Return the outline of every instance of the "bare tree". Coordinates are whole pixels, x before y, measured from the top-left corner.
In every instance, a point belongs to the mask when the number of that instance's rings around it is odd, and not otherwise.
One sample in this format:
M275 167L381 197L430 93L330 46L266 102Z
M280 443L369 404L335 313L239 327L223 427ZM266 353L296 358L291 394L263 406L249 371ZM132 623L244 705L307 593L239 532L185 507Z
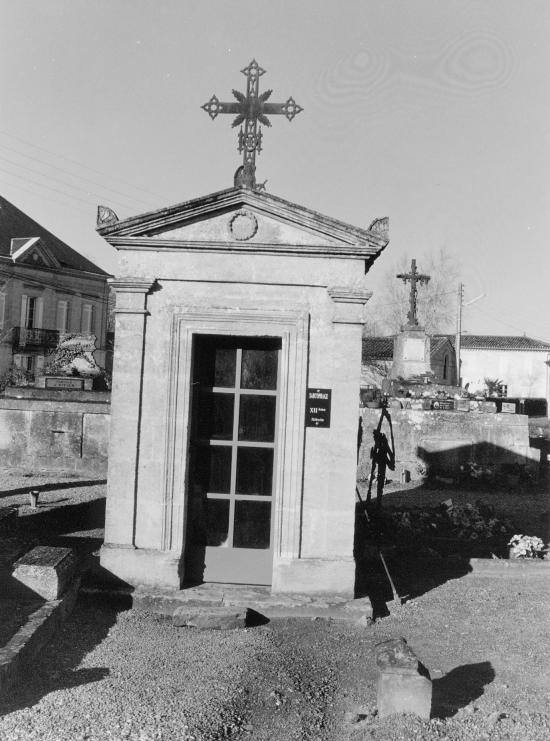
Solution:
M436 253L426 253L417 260L419 272L430 275L430 281L425 285L419 286L417 303L419 324L429 333L449 333L454 331L456 318L456 287L459 280L459 264L457 259L442 247ZM411 260L406 254L386 272L380 285L367 305L366 318L364 329L364 335L380 335L397 333L407 322L407 313L409 306L410 286L396 277L398 273L409 272Z

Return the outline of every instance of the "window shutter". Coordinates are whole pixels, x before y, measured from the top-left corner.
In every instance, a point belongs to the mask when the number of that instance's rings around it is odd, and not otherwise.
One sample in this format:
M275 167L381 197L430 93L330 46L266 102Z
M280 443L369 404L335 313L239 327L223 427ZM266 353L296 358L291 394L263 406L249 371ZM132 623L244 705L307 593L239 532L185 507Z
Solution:
M5 306L6 294L2 293L0 293L0 329L4 329L5 313Z
M22 295L21 300L21 307L20 326L22 329L26 327L28 312L28 295Z
M62 332L62 333L67 332L67 328L68 308L68 302L65 300L58 300L57 305L57 310L56 327L57 331Z
M82 311L82 315L81 330L83 334L87 334L91 333L92 329L92 320L93 308L91 304L83 304Z
M36 315L34 323L34 328L42 328L43 324L43 314L44 300L41 296L36 299Z

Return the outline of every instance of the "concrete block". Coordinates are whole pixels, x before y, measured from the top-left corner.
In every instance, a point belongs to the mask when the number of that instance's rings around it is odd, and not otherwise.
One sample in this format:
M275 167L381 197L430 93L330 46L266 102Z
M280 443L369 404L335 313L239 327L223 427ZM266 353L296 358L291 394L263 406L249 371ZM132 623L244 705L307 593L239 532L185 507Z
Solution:
M381 673L378 680L377 689L377 700L378 716L382 718L390 715L407 713L414 714L424 719L429 719L431 710L432 684L429 678L419 675L392 673Z
M366 620L367 622L373 620L373 609L370 597L359 598L346 602L342 608L347 612L356 615L358 620L362 618Z
M13 575L15 579L48 601L58 599L62 594L75 573L76 561L73 551L69 548L59 548L47 546L37 546L20 558L15 564Z
M376 660L380 673L377 686L377 704L379 717L384 717L392 714L409 713L415 714L424 719L429 719L431 710L432 685L428 670L421 663L410 648L404 638L389 640L376 645Z
M208 629L215 630L228 630L246 627L247 608L215 607L191 608L187 605L176 609L173 615L173 625L176 627L193 627L202 630Z

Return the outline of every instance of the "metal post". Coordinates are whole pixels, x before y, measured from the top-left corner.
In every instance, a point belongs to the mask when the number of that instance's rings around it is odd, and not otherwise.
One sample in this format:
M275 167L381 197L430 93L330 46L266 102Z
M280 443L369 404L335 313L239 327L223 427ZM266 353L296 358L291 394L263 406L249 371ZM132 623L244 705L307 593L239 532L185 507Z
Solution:
M464 288L463 283L459 283L457 299L457 323L455 347L456 347L457 385L462 387L461 368L461 338L462 316L463 300Z

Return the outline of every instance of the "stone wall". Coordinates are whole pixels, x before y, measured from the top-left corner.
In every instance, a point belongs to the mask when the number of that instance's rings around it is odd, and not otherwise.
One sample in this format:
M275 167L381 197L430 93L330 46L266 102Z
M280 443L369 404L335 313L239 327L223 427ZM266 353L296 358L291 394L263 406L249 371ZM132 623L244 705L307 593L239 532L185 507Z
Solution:
M92 403L56 400L0 398L0 467L24 468L36 471L74 471L106 478L110 415L110 405L106 402Z
M468 474L472 467L489 477L510 471L518 465L535 468L539 452L529 446L528 419L526 415L447 411L389 410L395 443L396 463L395 473L388 472L388 478L399 481L403 471L408 471L412 480L418 480L428 476L438 476L455 480ZM363 437L359 458L358 480L368 479L371 467L370 452L373 442L372 431L378 426L381 410L361 409L363 424ZM385 419L382 430L390 440L389 424Z

